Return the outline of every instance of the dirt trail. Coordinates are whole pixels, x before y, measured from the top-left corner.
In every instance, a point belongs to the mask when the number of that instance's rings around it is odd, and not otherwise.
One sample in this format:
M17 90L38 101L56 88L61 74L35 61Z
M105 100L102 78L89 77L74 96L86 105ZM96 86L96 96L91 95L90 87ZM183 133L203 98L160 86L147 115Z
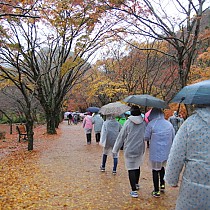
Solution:
M129 194L130 188L126 169L124 165L123 152L120 150L120 157L116 176L112 175L112 158L108 156L106 172L100 172L99 168L101 161L102 148L96 144L94 136L92 138L92 144L87 146L85 135L83 130L81 124L75 125L67 125L67 121L60 124L60 135L49 143L49 147L45 149L39 154L34 157L29 159L23 158L21 165L16 164L12 166L10 161L2 171L4 173L12 169L18 171L13 180L11 186L1 192L0 199L0 209L4 210L11 209L21 209L46 210L50 209L61 210L78 210L82 209L99 210L120 210L125 209L129 210L152 209L170 210L174 209L178 191L178 189L166 188L166 192L159 198L155 198L150 195L153 189L151 172L147 164L148 160L148 149L145 158L145 162L141 170L139 198L131 198ZM5 174L3 184L10 183L7 176Z

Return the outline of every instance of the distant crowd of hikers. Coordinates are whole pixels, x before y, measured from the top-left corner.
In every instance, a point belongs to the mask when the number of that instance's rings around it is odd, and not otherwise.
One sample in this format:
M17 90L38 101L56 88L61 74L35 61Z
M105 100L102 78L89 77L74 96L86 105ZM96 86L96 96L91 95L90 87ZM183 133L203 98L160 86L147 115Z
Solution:
M73 124L77 125L77 123L81 121L81 118L79 114L77 113L70 113L67 115L68 119L68 125L72 125Z

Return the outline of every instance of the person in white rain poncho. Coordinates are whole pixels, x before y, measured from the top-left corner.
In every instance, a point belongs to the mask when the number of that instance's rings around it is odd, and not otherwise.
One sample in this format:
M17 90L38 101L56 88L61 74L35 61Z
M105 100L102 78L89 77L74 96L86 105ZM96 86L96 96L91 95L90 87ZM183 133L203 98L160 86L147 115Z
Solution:
M150 144L149 159L152 171L154 190L151 194L155 197L160 197L160 188L163 192L165 188L164 178L163 180L165 173L165 167L168 157L174 136L175 136L175 131L172 124L164 118L164 114L162 110L157 108L153 108L148 118L149 122L146 128L145 135L145 141L150 141ZM159 182L160 179L160 184Z
M101 117L99 113L98 113L94 114L94 115L92 119L92 124L94 125L94 129L95 135L96 143L99 143L100 139L100 137L102 126L104 121L102 117Z
M201 108L201 106L196 107L195 113L188 117L182 125L177 133L172 146L166 168L165 180L169 185L177 187L178 185L180 174L183 168L182 180L179 191L179 195L176 204L176 210L210 210L210 104L209 106Z
M122 126L121 125L112 115L107 115L106 118L105 122L104 122L102 127L100 140L99 144L103 147L102 164L101 163L100 169L103 173L105 170L106 165L107 157L109 154L112 154L113 158L113 169L112 173L115 175L116 173L118 161L118 153L112 153L112 150L117 137L120 131Z
M143 119L141 115L141 112L138 106L132 106L131 109L131 116L129 116L127 120L123 126L120 132L113 148L113 153L117 153L124 143L124 147L123 147L125 163L128 173L130 184L132 190L129 194L133 197L138 197L137 189L138 190L139 189L140 167L143 163L145 148L144 135L146 124Z
M173 126L175 131L175 135L176 134L180 126L183 122L183 118L181 119L178 115L177 111L174 111L174 113L170 118L169 116L168 120Z

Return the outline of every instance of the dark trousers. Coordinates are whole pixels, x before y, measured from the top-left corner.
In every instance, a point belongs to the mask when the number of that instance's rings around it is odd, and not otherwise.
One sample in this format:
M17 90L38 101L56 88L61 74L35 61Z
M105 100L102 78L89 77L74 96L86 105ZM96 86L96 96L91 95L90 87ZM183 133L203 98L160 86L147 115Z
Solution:
M128 174L131 187L132 191L136 191L136 184L140 183L139 182L140 174L140 167L139 169L129 170L128 169Z
M153 180L154 190L155 192L159 191L159 179L160 181L160 185L164 185L165 183L164 179L165 171L164 167L162 167L161 170L152 170Z
M97 144L100 140L100 133L96 133L95 136Z
M89 134L86 134L87 139L87 143L91 143L91 133L87 133Z

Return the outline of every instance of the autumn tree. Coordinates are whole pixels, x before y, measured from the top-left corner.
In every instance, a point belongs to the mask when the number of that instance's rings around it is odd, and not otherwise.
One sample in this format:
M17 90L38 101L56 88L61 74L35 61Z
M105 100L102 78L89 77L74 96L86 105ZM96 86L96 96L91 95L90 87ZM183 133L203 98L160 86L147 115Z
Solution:
M5 17L0 19L1 22L0 33L1 40L0 45L0 54L1 64L0 68L1 86L2 88L2 82L9 81L11 88L14 86L13 98L20 109L24 113L26 121L26 125L28 138L28 150L33 150L33 129L34 121L33 117L32 106L34 95L34 86L24 73L27 72L28 67L24 62L24 55L21 55L21 51L25 50L23 46L22 40L19 40L20 36L19 32L17 32L17 28L14 27L15 23L21 27L21 22L28 21L34 22L34 10L32 9L35 5L34 2L26 2L18 1L20 2L12 1L2 1L0 5L1 7L1 17ZM28 8L22 10L20 8ZM17 90L18 94L14 94ZM22 34L23 37L26 34ZM21 92L21 97L19 94ZM25 10L25 13L22 11ZM23 19L21 20L21 16Z
M141 37L144 36L157 40L163 40L170 44L172 50L166 53L166 52L159 50L158 51L168 56L176 62L180 88L186 86L189 76L191 66L195 58L201 25L201 20L204 13L204 3L208 2L205 0L189 0L182 4L182 2L178 0L171 2L171 8L166 6L169 4L159 1L153 2L148 0L128 1L114 1L102 1L111 12L110 13L113 17L121 20L123 24L120 26L114 29L116 36L129 43L134 39L142 40ZM169 10L175 11L177 9L178 13L172 14Z
M13 68L5 68L4 66L0 66L1 77L5 78L6 80L10 80L14 87L16 87L12 92L8 93L13 100L13 103L18 110L24 113L26 121L27 134L28 138L28 150L33 150L33 139L34 133L33 131L34 121L32 113L32 104L34 96L33 95L33 90L28 88L27 85L27 80L23 78L21 74L22 70L21 66L17 66L19 67L15 69ZM7 48L7 53L9 53L10 48ZM14 59L13 62L15 63ZM7 56L10 57L10 55Z
M60 115L61 106L65 96L72 87L80 81L80 79L90 67L90 65L88 61L96 50L102 46L105 32L109 27L109 23L105 23L100 25L96 25L99 20L100 12L91 4L80 1L71 3L62 1L47 1L48 6L44 11L43 17L46 24L53 31L48 34L48 42L47 46L50 46L49 50L46 54L46 59L42 63L47 65L44 68L46 73L38 80L38 87L37 89L40 101L44 108L46 113L48 129L48 133L55 133L54 127L59 123L55 121L55 117ZM40 59L43 59L43 54L40 54Z
M99 21L101 11L96 9L94 5L80 1L70 3L63 1L49 1L42 2L42 10L40 9L34 13L40 15L42 23L36 19L24 19L10 18L6 19L4 25L12 38L4 40L6 44L2 45L1 54L6 63L10 63L17 69L21 67L19 75L23 78L27 81L25 85L30 92L39 100L46 114L47 126L47 132L52 134L56 133L56 128L59 124L59 120L62 104L68 91L76 84L86 71L90 68L89 61L97 49L101 47L105 38L105 33L109 29L109 25L114 23L104 21L100 26L95 24ZM6 57L7 49L11 50L10 57ZM18 52L14 54L14 49Z
M34 10L35 5L39 4L39 0L34 1L14 0L13 1L9 0L2 0L0 3L0 19L2 18L9 17L13 17L36 18L40 18L30 12Z
M199 81L204 80L210 79L210 26L209 26L200 34L199 41L199 48L198 55L196 61L192 67L191 73L190 76L190 83L194 83ZM209 11L209 17L207 18L210 18L210 13Z
M130 45L124 45L119 42L118 43L112 44L102 56L103 59L97 62L92 69L94 77L92 77L92 81L88 83L90 88L89 95L96 96L98 100L102 102L102 104L110 102L108 99L111 99L115 101L123 99L125 96L133 94L152 94L161 98L165 99L171 92L172 88L174 88L176 81L176 76L174 73L176 68L173 60L169 60L165 55L157 51L153 50L140 50ZM146 49L152 48L160 50L167 52L168 48L167 42L161 41L146 41L140 44L138 43L132 43L142 48Z

